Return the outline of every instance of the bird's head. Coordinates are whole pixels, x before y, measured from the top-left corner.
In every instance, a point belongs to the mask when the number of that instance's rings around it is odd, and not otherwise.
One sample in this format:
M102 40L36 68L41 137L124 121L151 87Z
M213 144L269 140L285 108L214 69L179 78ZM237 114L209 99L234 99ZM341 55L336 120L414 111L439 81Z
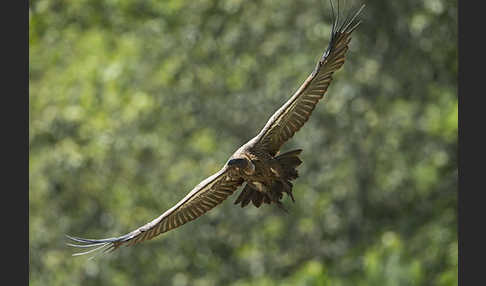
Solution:
M229 160L227 164L229 167L234 168L237 170L240 170L249 175L253 174L255 171L255 167L253 163L249 159L242 157L244 158L234 158Z

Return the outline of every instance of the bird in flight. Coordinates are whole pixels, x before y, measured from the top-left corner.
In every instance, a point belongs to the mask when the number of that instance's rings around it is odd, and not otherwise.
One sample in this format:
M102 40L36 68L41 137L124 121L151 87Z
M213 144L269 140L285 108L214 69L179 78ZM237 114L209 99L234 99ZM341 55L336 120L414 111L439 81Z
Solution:
M251 201L255 207L260 207L262 203L273 204L282 207L281 201L285 192L294 201L291 181L299 177L296 169L302 162L299 156L301 149L294 150L284 153L279 153L280 148L305 124L320 99L324 96L332 79L332 74L343 66L351 37L351 33L358 27L361 22L358 17L365 5L361 6L356 12L349 15L341 22L339 18L339 1L336 15L331 0L332 16L333 20L329 45L312 72L290 99L273 114L259 133L236 151L219 171L204 180L196 186L180 201L161 215L148 223L122 236L102 239L90 239L75 237L67 235L67 238L77 243L67 243L71 246L89 250L73 254L74 256L86 254L99 250L103 253L111 252L122 246L131 246L150 239L180 226L201 216L221 203L236 191L239 186L246 184L234 203L246 207Z

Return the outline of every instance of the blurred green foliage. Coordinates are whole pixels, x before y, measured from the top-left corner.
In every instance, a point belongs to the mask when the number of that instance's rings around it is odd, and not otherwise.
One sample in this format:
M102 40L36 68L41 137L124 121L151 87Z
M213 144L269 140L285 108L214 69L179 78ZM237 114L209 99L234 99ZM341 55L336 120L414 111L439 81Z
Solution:
M94 260L70 257L73 251L65 246L64 233L95 238L122 235L151 220L178 201L196 184L219 169L237 147L258 133L272 113L301 85L328 44L331 21L328 0L265 0L261 1L117 0L31 0L29 14L29 148L29 209L30 285L332 285L457 285L457 275L457 68L457 0L368 1L361 27L355 32L345 66L336 74L325 99L319 104L308 123L283 149L304 148L300 177L295 182L296 204L286 201L289 215L269 206L241 209L232 205L235 195L201 218L153 240ZM361 4L356 1L348 1L346 11Z

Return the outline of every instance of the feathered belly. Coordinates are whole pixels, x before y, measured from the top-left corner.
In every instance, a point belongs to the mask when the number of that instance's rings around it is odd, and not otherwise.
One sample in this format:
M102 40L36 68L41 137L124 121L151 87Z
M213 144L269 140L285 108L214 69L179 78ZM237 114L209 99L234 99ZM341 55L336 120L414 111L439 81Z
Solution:
M236 200L235 204L241 203L242 207L246 206L251 200L255 206L258 207L264 202L270 204L274 202L281 208L281 201L284 192L288 194L294 202L294 198L292 194L292 185L291 181L297 178L298 174L296 169L302 162L298 157L301 151L302 150L295 150L279 155L272 160L267 162L262 162L254 161L255 167L255 173L250 176L244 176L246 183L246 185Z

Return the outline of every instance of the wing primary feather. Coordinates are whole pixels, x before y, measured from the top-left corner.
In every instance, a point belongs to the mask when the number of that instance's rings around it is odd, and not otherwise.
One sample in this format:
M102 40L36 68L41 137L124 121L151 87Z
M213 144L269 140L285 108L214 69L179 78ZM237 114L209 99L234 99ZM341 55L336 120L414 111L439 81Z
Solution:
M335 30L335 17L334 6L332 0L329 0L331 8L331 16L332 24L331 31L331 35L333 35L335 31L334 28Z
M340 25L339 24L340 10L340 1L338 0L337 7L337 13L336 26Z
M107 243L105 243L100 246L94 248L88 251L77 253L72 254L72 256L78 256L87 254L92 253L105 247L109 246L109 244Z
M356 18L362 11L365 7L365 4L362 4L358 11L354 13L354 14L350 20L344 22L346 23L343 25L342 31L344 31L349 34L350 33L361 23L361 20L360 20L348 30L349 26Z
M108 243L106 242L100 242L102 243L85 244L84 245L78 244L67 243L65 244L72 247L83 248L90 248L101 245L105 245Z

